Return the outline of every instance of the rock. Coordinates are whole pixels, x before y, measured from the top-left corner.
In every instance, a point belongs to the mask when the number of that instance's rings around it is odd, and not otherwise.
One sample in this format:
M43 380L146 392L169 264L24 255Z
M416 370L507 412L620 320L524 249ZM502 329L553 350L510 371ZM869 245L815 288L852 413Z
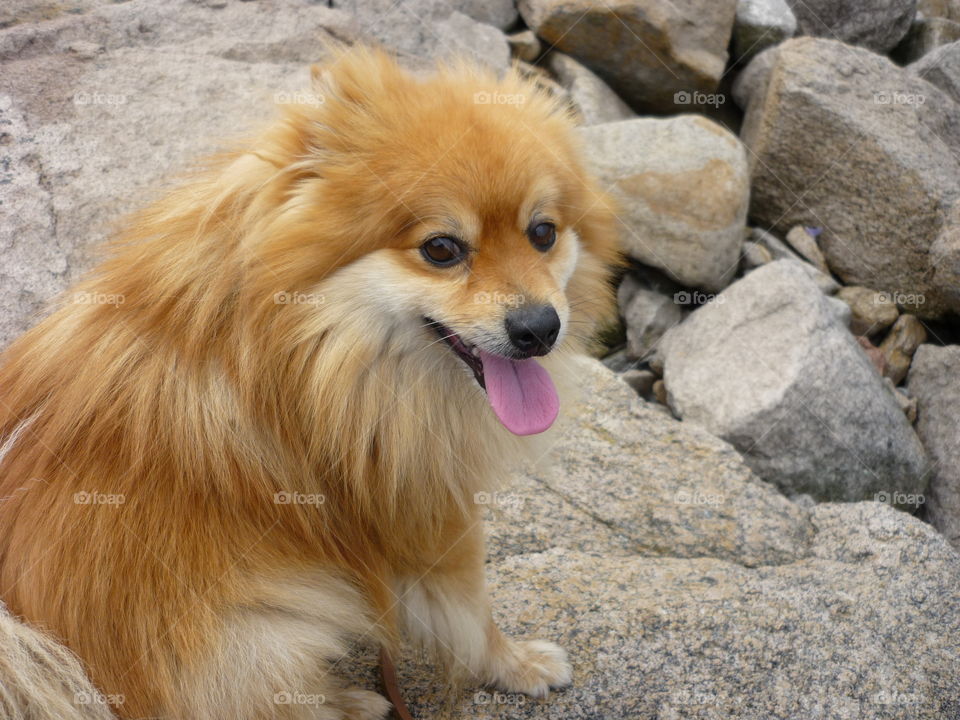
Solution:
M756 473L790 493L807 493L820 500L872 498L878 492L920 493L924 488L926 464L923 449L897 404L884 387L881 378L837 316L834 305L847 306L823 295L797 262L779 260L757 269L722 292L723 301L702 306L664 336L661 344L670 408L682 420L699 424L738 447Z
M899 313L895 305L886 294L858 286L841 287L836 296L849 305L851 310L851 331L856 335L875 337L881 334L897 320Z
M748 242L764 250L773 260L795 260L803 267L804 271L815 281L822 292L826 295L831 295L837 292L840 286L829 273L823 272L812 266L788 245L771 233L760 228L750 228L748 234Z
M778 44L794 35L797 29L797 20L789 6L785 0L738 0L733 35L733 47L734 55L742 60L753 56L765 49Z
M561 85L568 91L573 102L578 109L584 125L594 125L637 117L635 113L596 75L571 57L558 52L551 52L548 61L548 67L557 77Z
M891 379L895 385L900 383L907 375L913 355L917 349L927 338L926 329L916 316L906 314L899 317L893 326L890 332L880 345L880 349L884 356L886 369L885 375Z
M742 253L741 262L741 266L747 269L752 269L773 261L773 257L771 253L765 246L758 242L751 240L745 244Z
M950 19L956 21L960 21L960 1L956 0L918 0L917 5L918 16L920 14L925 17L938 17Z
M932 473L926 505L927 518L956 548L960 549L960 430L960 346L938 346L924 344L917 349L908 375L908 390L917 402L917 432L931 457Z
M665 383L662 379L657 379L653 385L653 393L654 397L659 404L664 406L668 406L668 394Z
M588 161L605 187L610 187L622 203L621 218L627 231L624 238L628 255L642 262L659 268L684 285L712 291L723 288L735 274L742 242L749 192L746 157L742 146L735 137L717 124L698 116L681 116L668 119L634 119L583 128L581 132L586 145Z
M886 53L895 47L908 31L916 11L916 0L786 0L796 16L800 34L812 36L832 38L849 44L862 46L881 53Z
M519 17L514 0L452 0L452 5L454 9L479 22L491 25L502 30L507 30L517 23Z
M929 17L923 18L917 17L911 25L909 32L891 54L892 58L900 64L904 65L914 62L938 47L960 40L960 22L937 17Z
M683 312L680 305L671 297L652 289L642 287L628 274L622 283L618 293L618 303L626 328L628 356L640 359L646 359L652 349L659 343L660 339L667 330L683 320Z
M959 221L949 212L960 195L960 107L939 89L877 55L828 40L798 38L779 45L764 96L750 101L741 135L750 150L752 179L751 220L781 233L814 217L823 229L818 242L832 271L848 284L863 285L893 294L896 305L927 318L960 311L955 285L936 275L932 248L942 234L949 233Z
M595 72L632 106L644 110L676 111L674 93L714 93L721 78L727 59L726 50L731 35L737 0L715 0L707 4L686 0L663 3L652 0L618 0L611 4L597 3L592 0L519 0L519 10L527 25L552 47L574 57Z
M616 373L623 373L636 368L641 364L639 360L628 356L625 348L621 348L611 353L602 358L602 362L607 368Z
M811 233L811 229L800 226L796 226L789 231L786 236L786 242L804 259L825 274L829 274L830 271L815 238L816 236Z
M645 399L651 399L653 386L658 377L650 370L629 369L621 375L623 381L641 396Z
M506 36L512 56L520 60L530 63L535 62L542 52L542 46L539 40L530 29Z
M731 92L737 106L746 112L751 98L762 97L765 91L765 87L776 59L777 47L771 47L764 50L752 58L746 66L737 75L732 85Z
M908 69L920 77L935 85L945 92L956 102L960 102L960 40L934 49L915 62L909 65Z

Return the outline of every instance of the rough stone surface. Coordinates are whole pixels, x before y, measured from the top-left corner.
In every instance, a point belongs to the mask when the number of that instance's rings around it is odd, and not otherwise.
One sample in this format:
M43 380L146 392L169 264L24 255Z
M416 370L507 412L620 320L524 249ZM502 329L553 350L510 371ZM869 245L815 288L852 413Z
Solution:
M733 37L733 49L736 56L741 59L752 57L766 48L777 44L793 36L797 29L797 19L785 0L739 0L737 4Z
M927 495L926 510L928 519L955 547L960 548L960 346L937 346L924 344L916 351L908 377L908 391L917 401L917 417L916 430L930 455L932 465L930 487Z
M508 29L518 22L519 16L514 0L452 0L450 4L458 11L479 22L492 25L502 30Z
M751 253L758 259L770 258L770 260L796 260L808 275L813 279L824 294L833 296L840 288L840 284L828 273L822 271L807 262L787 244L771 233L760 228L750 228L747 235L747 246L752 248ZM766 264L769 260L757 264Z
M652 109L677 111L673 96L679 92L713 92L720 80L727 60L726 50L731 35L737 0L714 0L708 3L686 0L664 3L653 0L619 0L609 3L598 3L591 0L519 0L519 10L527 25L549 44L581 61L595 72L632 106L642 111Z
M907 68L922 78L935 85L945 92L955 101L960 102L960 40L934 49L912 64Z
M717 124L699 116L685 115L667 119L635 119L584 128L581 132L586 144L588 161L604 185L610 187L620 199L622 207L620 212L628 254L635 259L661 269L684 285L712 290L724 288L736 271L743 237L749 193L746 156L743 147L735 137Z
M752 58L746 66L739 73L734 80L731 90L734 101L742 110L746 111L752 97L762 97L776 58L777 46L764 50Z
M680 323L684 317L681 305L672 297L654 289L643 287L632 277L628 275L621 284L618 293L618 304L626 329L628 356L641 359L646 358L669 328Z
M900 383L907 375L913 356L917 349L927 338L927 333L922 323L914 315L903 315L897 319L890 332L880 345L880 350L883 355L885 363L885 370L884 375L890 378L895 385Z
M878 52L886 52L894 48L907 33L915 15L917 0L786 0L796 15L800 34L830 38L854 45L859 45Z
M529 30L523 31L509 35L507 39L511 51L511 55L523 61L530 63L534 62L542 52L542 44L533 32Z
M825 297L796 261L778 261L756 269L667 333L661 344L670 407L678 417L701 425L735 445L758 475L789 492L806 493L820 500L852 500L872 498L879 492L915 494L923 491L926 465L923 449L891 394L839 317L836 305L849 312L843 302Z
M881 334L897 320L899 313L895 305L885 294L866 288L858 286L848 286L840 289L836 296L849 305L851 310L851 322L850 329L856 335L875 337Z
M820 246L832 271L848 284L863 285L892 293L898 305L928 318L960 310L960 298L949 281L933 272L938 265L934 248L958 223L951 210L960 196L960 107L941 90L875 54L828 40L797 38L780 45L762 98L751 99L741 134L750 151L752 178L751 216L755 223L784 232L795 225L821 226ZM959 258L960 244L951 235L948 254Z
M584 66L572 58L559 52L554 52L549 55L548 66L557 77L561 85L568 91L573 102L578 110L584 125L593 125L633 118L637 116L632 110L605 82Z

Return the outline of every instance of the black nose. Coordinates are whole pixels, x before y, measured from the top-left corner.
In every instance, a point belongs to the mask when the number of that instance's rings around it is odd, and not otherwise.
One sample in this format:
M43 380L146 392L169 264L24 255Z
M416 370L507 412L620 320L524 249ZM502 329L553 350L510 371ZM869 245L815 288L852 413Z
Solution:
M558 314L552 305L523 305L508 312L505 319L505 325L509 338L516 349L525 357L545 355L550 351L556 341L560 330L561 324Z

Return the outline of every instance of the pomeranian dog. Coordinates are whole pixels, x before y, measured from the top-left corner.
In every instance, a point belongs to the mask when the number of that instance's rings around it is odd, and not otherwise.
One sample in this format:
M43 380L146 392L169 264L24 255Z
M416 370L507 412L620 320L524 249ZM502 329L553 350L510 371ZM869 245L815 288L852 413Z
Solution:
M382 695L336 682L335 671L353 639L363 637L396 652L402 637L433 650L459 677L539 698L572 680L565 652L553 642L509 639L495 627L485 590L483 536L475 494L494 490L532 438L555 422L573 355L613 309L610 270L619 262L613 215L605 195L584 168L568 110L514 70L501 77L464 63L445 64L429 75L411 75L381 50L340 50L313 73L316 102L286 107L281 119L234 152L216 157L171 193L131 219L90 277L67 293L59 308L5 351L0 364L0 596L11 614L70 649L118 716L207 720L382 718L390 709ZM323 700L291 703L303 694Z

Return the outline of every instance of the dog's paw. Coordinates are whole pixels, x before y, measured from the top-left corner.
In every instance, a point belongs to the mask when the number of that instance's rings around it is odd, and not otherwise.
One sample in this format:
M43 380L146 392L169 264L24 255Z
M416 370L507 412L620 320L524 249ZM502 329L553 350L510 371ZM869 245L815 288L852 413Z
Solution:
M539 640L521 641L510 640L507 653L496 669L495 682L498 688L508 692L517 692L538 698L546 697L550 689L556 689L570 685L572 678L572 669L568 661L567 654L561 647L551 642Z

